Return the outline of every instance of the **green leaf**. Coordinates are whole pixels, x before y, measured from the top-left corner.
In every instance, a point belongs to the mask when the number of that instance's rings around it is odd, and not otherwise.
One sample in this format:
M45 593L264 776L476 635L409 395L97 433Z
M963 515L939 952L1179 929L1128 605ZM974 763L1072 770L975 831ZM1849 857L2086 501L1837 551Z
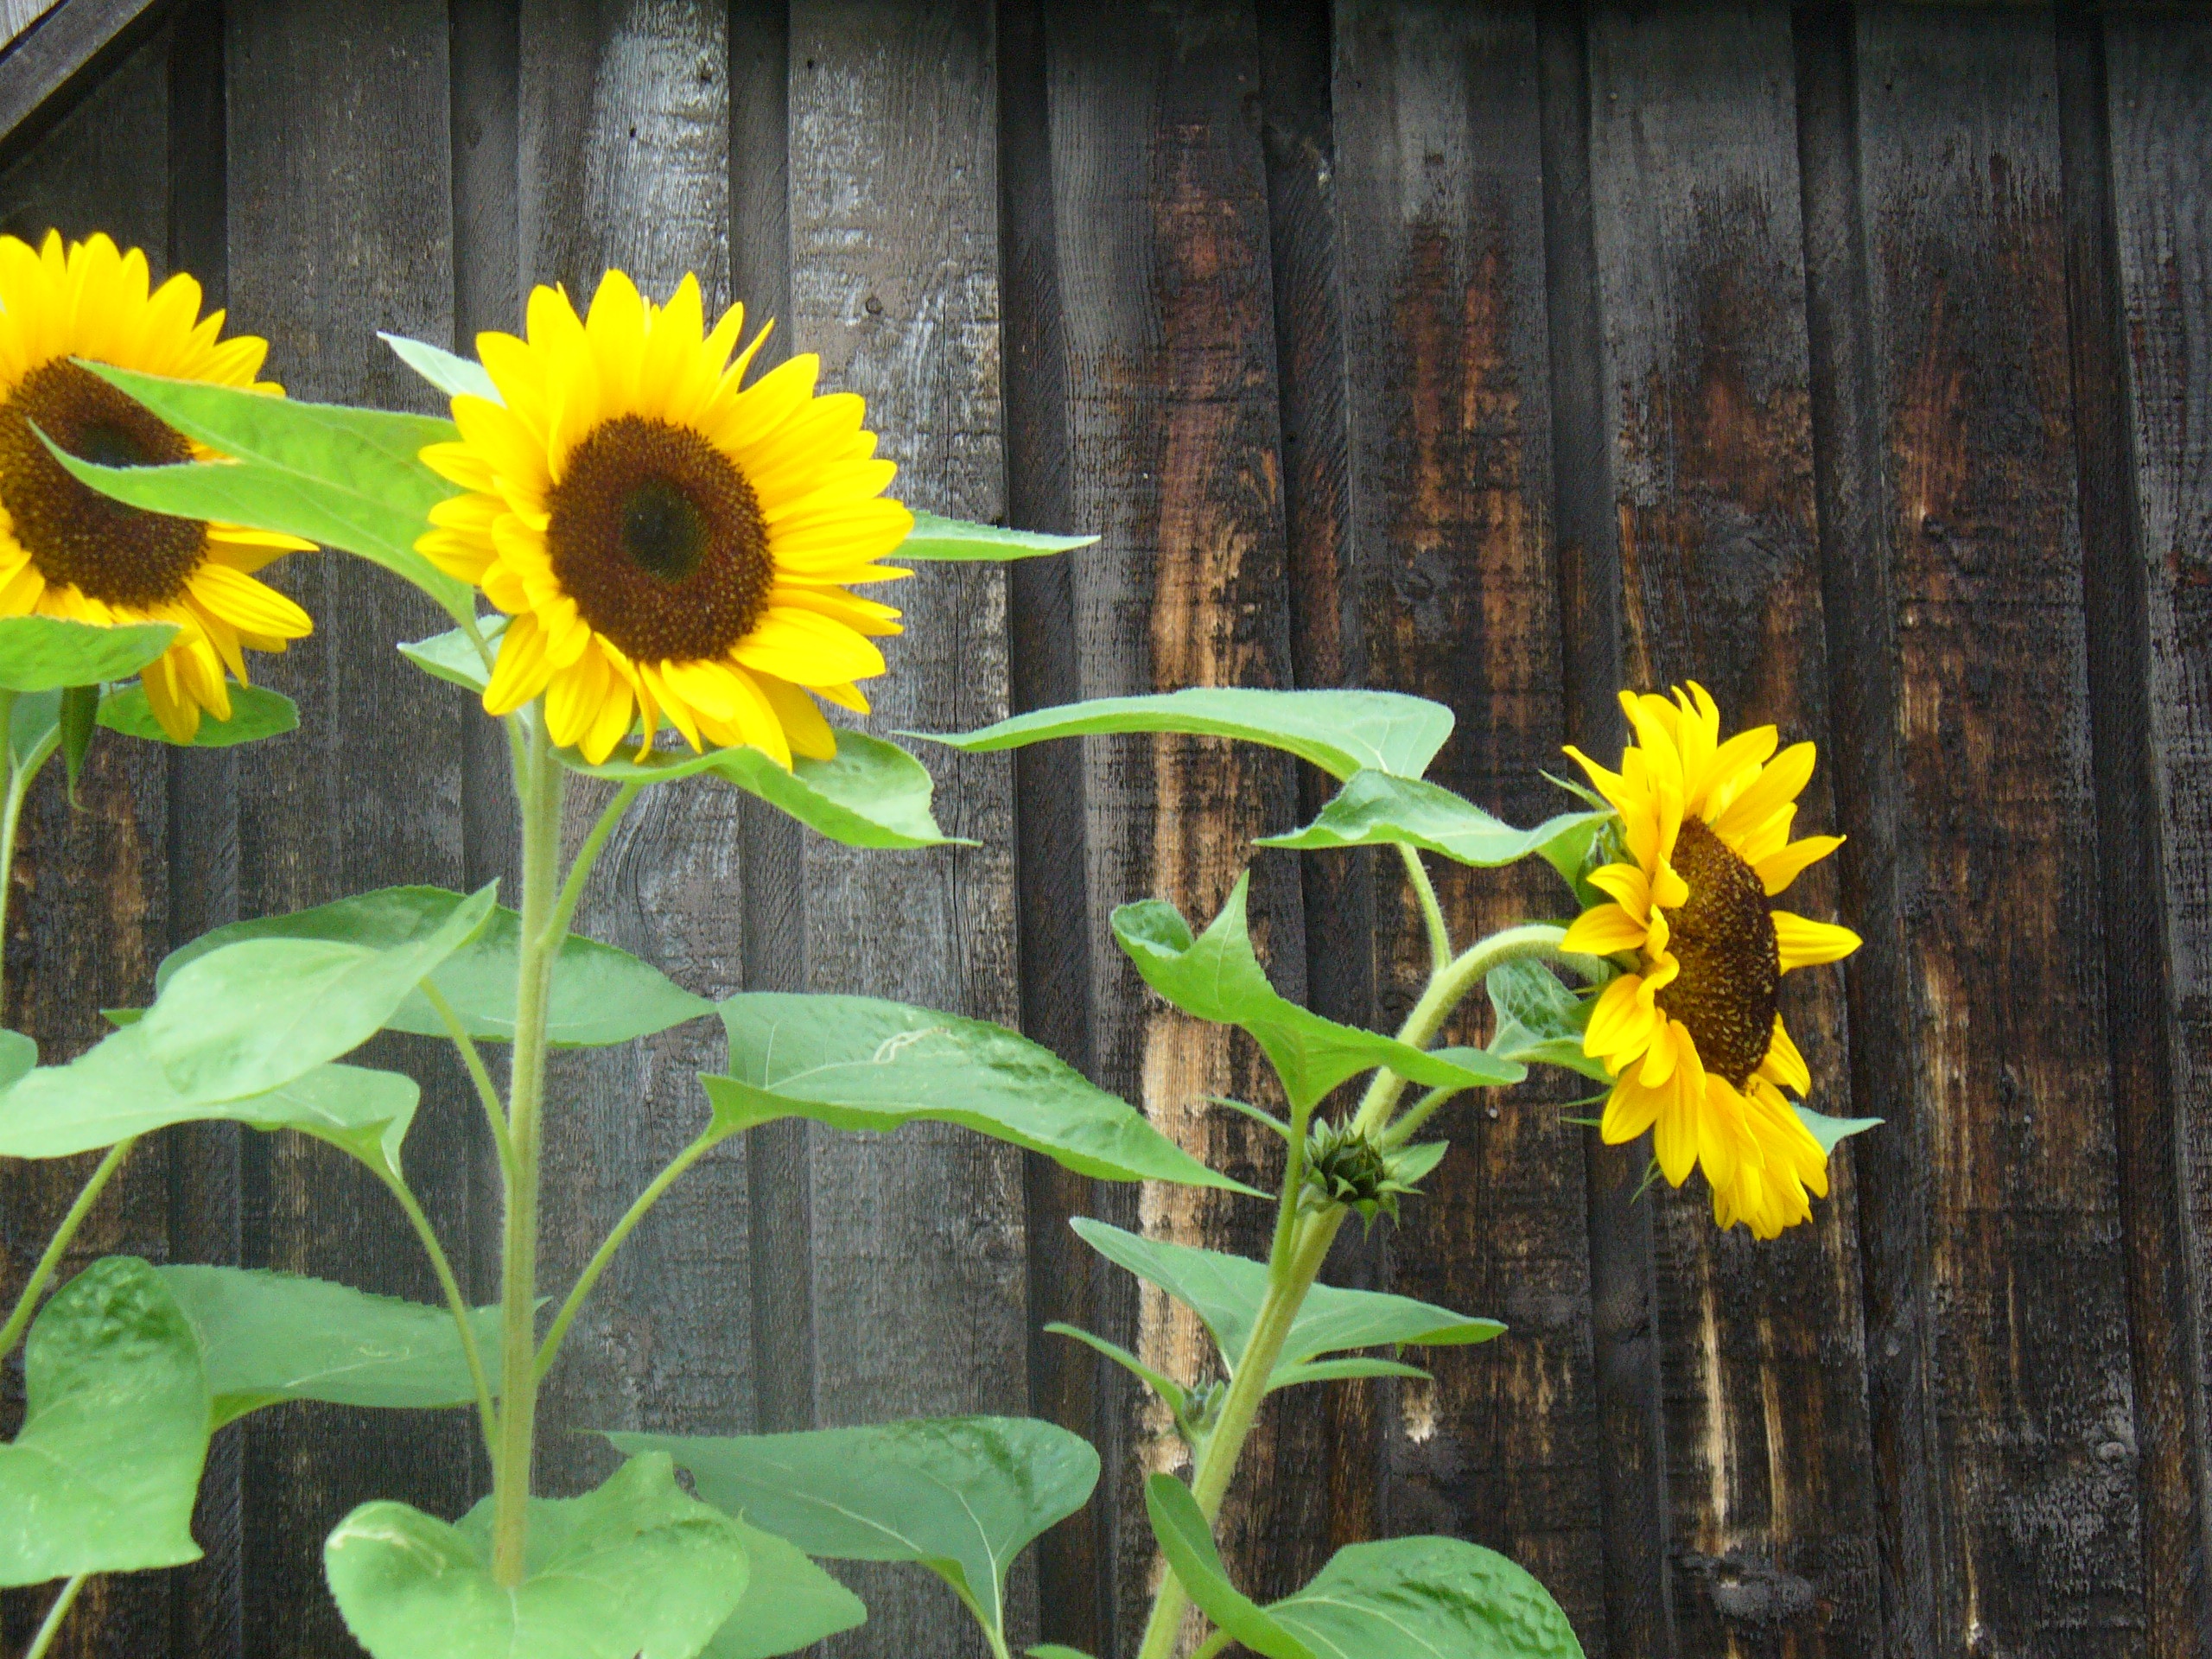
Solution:
M313 1400L343 1405L380 1408L435 1408L474 1404L474 1384L449 1310L360 1291L346 1286L283 1273L213 1266L170 1266L158 1270L199 1338L216 1429L260 1407L290 1400ZM486 1306L474 1315L480 1348L496 1368L501 1310Z
M78 805L77 786L84 761L87 757L95 730L95 718L102 697L98 687L80 684L63 690L58 715L67 798L72 806Z
M1792 1108L1800 1120L1820 1143L1824 1152L1833 1154L1836 1147L1844 1140L1881 1125L1885 1120L1879 1118L1840 1118L1820 1113L1793 1102Z
M862 1601L784 1539L736 1520L747 1556L749 1573L746 1595L716 1635L702 1651L702 1659L766 1659L794 1652L825 1637L861 1625L868 1614Z
M548 1039L557 1047L620 1044L715 1012L714 1003L681 989L658 969L611 945L571 935L556 958L548 1012ZM181 969L212 951L250 939L317 940L388 950L435 931L474 899L429 886L384 889L307 910L220 927L170 954L156 970L156 988L163 989ZM520 920L514 910L495 906L480 931L453 952L428 977L448 1001L473 1039L512 1041L519 958ZM420 990L410 990L385 1020L385 1028L436 1037L448 1035L443 1021Z
M1371 1357L1357 1357L1278 1366L1269 1379L1269 1392L1301 1384L1382 1377L1429 1379L1428 1371L1401 1362Z
M1001 562L1069 551L1096 543L1097 536L1065 536L1013 530L916 512L912 533L889 557L895 561L929 562Z
M511 1590L494 1580L490 1561L493 1499L486 1498L454 1526L396 1502L371 1503L353 1510L330 1535L323 1549L327 1579L351 1632L375 1659L685 1659L700 1652L746 1594L748 1567L741 1530L731 1520L681 1491L666 1457L643 1457L626 1464L597 1491L581 1498L530 1500L524 1580Z
M957 1417L798 1433L725 1438L612 1433L607 1438L626 1453L666 1452L690 1471L700 1497L728 1514L740 1514L815 1557L921 1563L944 1577L1003 1649L1003 1588L1007 1570L1023 1547L1086 1502L1100 1472L1097 1455L1084 1440L1047 1422L1019 1418Z
M433 677L480 693L488 687L490 672L474 642L463 629L455 628L420 641L401 643L396 647L402 655ZM510 620L505 614L493 613L477 619L475 624L479 635L493 646L496 661L496 645Z
M641 762L620 752L606 762L592 765L570 751L557 752L563 765L584 775L652 785L709 772L778 808L819 833L842 844L868 849L907 849L941 845L976 845L972 841L943 836L931 813L932 779L919 761L895 744L858 732L842 730L836 734L837 753L829 761L798 757L788 772L762 750L739 747L695 753L684 750L654 750Z
M1240 879L1219 915L1195 942L1180 912L1162 900L1118 906L1111 917L1114 933L1148 985L1175 1007L1200 1019L1237 1026L1251 1034L1267 1054L1294 1105L1304 1110L1349 1077L1382 1065L1413 1081L1435 1087L1465 1088L1518 1082L1526 1073L1518 1063L1473 1050L1423 1051L1382 1035L1338 1024L1288 1001L1274 992L1252 950L1246 925L1249 874Z
M296 705L287 696L270 690L232 683L227 687L232 706L231 718L220 721L203 712L190 747L226 747L294 731L300 722ZM97 718L99 725L130 736L159 742L171 741L154 715L143 686L135 683L110 690L99 702Z
M58 690L17 694L9 712L7 739L10 763L22 767L49 742L59 743L61 693Z
M172 973L143 1020L128 1033L142 1039L181 1096L205 1103L237 1098L275 1088L358 1046L386 1024L418 985L478 932L494 907L496 881L441 913L415 913L404 926L361 944L326 938L246 938L201 955Z
M0 1156L42 1159L66 1156L111 1145L120 1140L189 1121L234 1121L261 1130L295 1129L329 1142L376 1168L397 1174L402 1143L420 1097L416 1084L404 1074L339 1065L323 1065L275 1090L236 1100L211 1102L187 1098L175 1090L161 1065L144 1047L143 1020L126 1026L68 1065L37 1068L0 1096Z
M1242 1192L1252 1191L1201 1165L1121 1099L1095 1086L1048 1051L995 1024L869 998L753 992L730 997L720 1007L730 1041L730 1076L702 1077L724 1135L783 1117L805 1117L842 1130L892 1130L913 1121L950 1122L1044 1154L1077 1173L1113 1180L1160 1179Z
M1086 1217L1070 1223L1080 1237L1108 1259L1166 1291L1192 1308L1210 1330L1232 1373L1243 1355L1268 1283L1267 1264L1238 1256L1144 1237ZM1314 1285L1287 1335L1269 1386L1284 1386L1284 1370L1325 1353L1390 1344L1460 1345L1490 1340L1507 1328L1496 1320L1465 1316L1433 1305L1388 1294Z
M379 330L378 336L410 368L447 396L470 395L502 406L505 403L494 381L479 361L460 356L431 344Z
M41 615L17 615L0 618L0 690L21 693L51 691L127 678L162 656L180 630L172 623L145 623L109 626Z
M1030 1659L1093 1659L1090 1656L1080 1649L1058 1643L1040 1643L1027 1648L1025 1651Z
M1418 778L1451 734L1454 715L1443 705L1397 693L1360 690L1275 690L1230 688L1193 688L1166 694L1092 700L1020 715L977 731L955 734L910 734L969 752L992 752L1059 737L1110 733L1174 733L1240 739L1288 751L1344 780L1363 768Z
M1524 957L1502 965L1490 972L1485 983L1496 1017L1489 1052L1525 1064L1546 1064L1567 1068L1600 1082L1611 1081L1604 1063L1585 1052L1583 1039L1592 1002L1574 994L1546 964Z
M1529 830L1516 830L1458 795L1429 781L1364 769L1354 774L1312 823L1295 832L1259 839L1257 845L1300 850L1319 850L1396 843L1424 849L1465 865L1500 867L1541 852L1572 881L1591 838L1611 813L1560 814Z
M1053 1321L1042 1326L1043 1332L1075 1339L1125 1369L1160 1395L1179 1418L1189 1411L1192 1402L1188 1389L1147 1365L1124 1347L1075 1325Z
M0 1094L11 1087L35 1066L38 1052L35 1041L26 1034L0 1027Z
M235 460L178 466L105 467L84 461L48 444L60 463L91 488L144 510L200 519L215 519L291 535L365 556L422 589L456 619L474 613L474 588L439 570L413 548L432 506L460 492L416 458L424 446L456 438L458 430L446 419L274 397L238 388L170 379L86 361L84 366L137 399L176 430Z
M1363 1659L1584 1659L1583 1651L1564 1612L1534 1577L1503 1554L1457 1539L1413 1535L1341 1548L1306 1587L1264 1610L1275 1626L1318 1656L1357 1655Z
M197 1343L181 1308L154 1268L133 1257L110 1257L96 1262L58 1293L33 1323L26 1351L27 1408L22 1433L0 1452L0 1585L20 1586L78 1573L130 1572L181 1564L200 1557L188 1527L209 1433L208 1393Z
M1163 1554L1194 1603L1222 1630L1242 1645L1270 1659L1316 1659L1316 1656L1232 1586L1209 1526L1191 1490L1172 1474L1154 1473L1145 1483L1147 1515Z

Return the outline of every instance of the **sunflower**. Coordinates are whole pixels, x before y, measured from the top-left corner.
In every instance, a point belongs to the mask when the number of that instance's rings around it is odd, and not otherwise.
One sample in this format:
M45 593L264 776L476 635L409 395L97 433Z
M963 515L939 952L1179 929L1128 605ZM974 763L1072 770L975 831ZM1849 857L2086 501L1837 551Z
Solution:
M247 683L241 647L275 652L312 630L306 613L251 575L283 552L312 546L290 537L147 512L101 496L78 481L46 449L39 433L78 458L106 465L161 465L215 458L73 359L282 395L280 386L256 380L267 346L256 337L219 339L224 313L200 317L201 288L190 276L176 275L149 292L149 264L142 251L122 251L104 234L68 245L50 231L40 248L0 235L0 615L41 614L101 625L165 621L180 629L167 652L141 673L151 709L171 740L189 742L205 710L222 721L231 715L226 671Z
M608 271L581 321L563 291L540 286L530 296L526 340L486 333L477 346L502 402L461 394L452 400L461 441L425 448L423 461L467 492L437 505L417 548L442 569L476 585L510 618L484 702L488 712L505 715L543 694L549 735L598 763L639 725L648 746L664 716L692 747L753 745L789 767L793 754L827 759L836 753L833 732L807 693L860 713L868 706L854 683L886 669L874 638L899 632L897 609L848 593L846 586L908 575L874 563L906 538L912 515L883 494L895 467L877 458L858 395L815 395L817 359L798 355L744 386L766 328L739 352L744 309L734 305L707 332L697 281L687 275L664 307L645 301L626 274Z
M1624 1144L1652 1128L1660 1169L1678 1187L1700 1166L1712 1189L1716 1222L1726 1229L1742 1220L1762 1239L1810 1217L1808 1193L1827 1195L1826 1154L1782 1092L1807 1093L1810 1073L1777 1011L1783 974L1843 958L1861 943L1854 932L1775 908L1770 902L1804 869L1842 844L1840 836L1789 840L1797 798L1815 768L1815 745L1802 742L1777 754L1777 729L1764 726L1720 741L1719 712L1707 690L1694 683L1673 696L1621 695L1635 737L1617 774L1568 748L1620 817L1627 860L1598 868L1589 880L1612 899L1585 911L1567 931L1565 950L1601 956L1633 952L1635 966L1608 983L1592 1012L1584 1046L1615 1077L1600 1128L1606 1143Z

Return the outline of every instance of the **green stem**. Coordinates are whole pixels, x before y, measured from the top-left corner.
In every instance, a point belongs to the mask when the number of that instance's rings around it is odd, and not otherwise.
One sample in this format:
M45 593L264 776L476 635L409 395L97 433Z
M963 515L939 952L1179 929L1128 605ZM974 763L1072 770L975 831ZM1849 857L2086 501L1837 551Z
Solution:
M475 1087L500 1159L503 1173L512 1169L512 1152L504 1107L497 1088L474 1040L456 1011L430 980L425 979L418 988L440 1017L460 1054Z
M1191 1659L1213 1659L1229 1645L1232 1638L1229 1631L1217 1629L1193 1651Z
M56 1271L67 1249L103 1190L135 1147L136 1137L123 1140L110 1148L86 1182L49 1242L3 1327L0 1327L0 1359L13 1351L35 1313L40 1295Z
M48 1653L64 1620L90 1575L80 1573L68 1580L56 1597L30 1646L26 1651L24 1659L43 1659Z
M624 783L599 817L581 847L555 907L546 943L556 951L564 940L587 880L608 836L645 786L642 782L634 780Z
M1435 890L1417 849L1402 842L1397 847L1422 910L1431 950L1433 975L1445 972L1453 957L1448 925Z
M41 770L59 747L59 728L49 733L20 764L15 757L10 728L16 696L9 693L0 702L0 747L5 747L9 770L4 798L0 798L0 988L4 988L4 954L9 904L12 891L12 863L16 854L22 810L29 791Z
M546 1054L545 1025L554 945L548 948L556 893L563 775L550 754L542 708L531 717L517 786L522 817L523 880L517 1002L508 1122L512 1156L505 1174L505 1209L502 1255L502 1395L498 1447L493 1458L493 1570L496 1582L511 1589L523 1580L537 1400L535 1301L543 1096Z
M404 1212L429 1259L458 1329L464 1355L470 1371L488 1453L496 1459L499 1453L498 1414L474 1325L473 1312L463 1294L435 1232L410 1188L392 1173L381 1170L378 1172Z
M641 1193L607 1236L569 1294L537 1351L536 1377L542 1380L552 1366L569 1330L595 1284L631 1232L675 1182L726 1136L710 1128L680 1153Z

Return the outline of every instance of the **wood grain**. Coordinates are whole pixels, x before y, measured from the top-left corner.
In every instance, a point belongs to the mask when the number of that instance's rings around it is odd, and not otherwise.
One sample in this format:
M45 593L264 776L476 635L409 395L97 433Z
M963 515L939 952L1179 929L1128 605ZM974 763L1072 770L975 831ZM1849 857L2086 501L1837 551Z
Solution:
M1512 821L1534 822L1558 809L1556 792L1539 777L1565 739L1554 556L1541 111L1533 16L1523 8L1361 7L1339 12L1336 71L1339 204L1352 438L1350 492L1361 634L1370 683L1447 702L1459 724L1429 776ZM1560 1122L1563 1100L1580 1091L1552 1083L1466 1098L1438 1127L1454 1149L1389 1243L1391 1288L1508 1322L1497 1343L1424 1356L1434 1384L1402 1384L1389 1422L1389 1529L1474 1537L1520 1560L1560 1598L1592 1653L1612 1651L1606 1640L1581 1133ZM1558 908L1566 898L1548 870L1472 871L1436 861L1436 879L1458 941ZM1402 1020L1428 973L1427 939L1399 860L1375 861L1380 1020ZM1480 1036L1480 1018L1470 1010L1458 1039Z

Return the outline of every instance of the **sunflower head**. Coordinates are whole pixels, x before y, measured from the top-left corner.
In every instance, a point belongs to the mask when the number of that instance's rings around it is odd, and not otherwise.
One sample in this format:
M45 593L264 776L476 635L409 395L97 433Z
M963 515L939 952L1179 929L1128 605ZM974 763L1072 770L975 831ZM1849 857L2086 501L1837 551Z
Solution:
M1812 775L1816 751L1807 742L1781 751L1771 725L1721 740L1719 711L1705 689L1693 683L1671 696L1621 695L1634 736L1617 773L1569 749L1620 817L1624 857L1593 872L1589 880L1609 899L1584 912L1567 931L1566 950L1624 958L1628 969L1606 985L1591 1014L1584 1046L1614 1077L1600 1130L1608 1143L1624 1144L1652 1128L1660 1169L1677 1186L1701 1166L1713 1192L1716 1221L1725 1228L1741 1221L1764 1239L1810 1217L1809 1195L1827 1195L1826 1154L1783 1093L1808 1091L1810 1073L1777 1013L1782 975L1839 959L1858 948L1856 934L1777 908L1773 902L1803 868L1840 846L1840 836L1790 837L1798 796Z
M740 348L744 310L734 306L708 329L696 279L687 276L664 305L645 300L623 272L608 271L582 319L561 289L538 287L528 303L526 339L486 333L477 346L500 398L454 397L460 441L426 448L423 460L465 491L435 508L418 549L447 572L474 583L510 618L484 705L497 715L543 696L550 735L600 762L639 726L648 746L664 718L691 745L753 745L788 767L794 754L830 758L835 737L811 697L866 713L856 682L885 671L874 638L899 632L898 611L847 590L909 573L875 563L907 537L912 515L883 493L896 469L876 456L859 396L815 394L818 359L804 354L744 385L766 329Z
M223 313L200 317L200 286L181 273L152 289L145 255L120 250L104 234L69 245L50 232L40 247L0 235L0 615L43 614L102 625L168 621L180 629L166 654L142 672L150 706L168 736L182 743L196 734L202 710L230 717L226 672L247 681L242 646L276 652L311 630L306 613L252 575L283 552L311 545L289 537L147 512L101 496L74 479L52 457L40 435L79 458L109 466L167 465L214 457L85 367L78 360L282 395L280 386L256 379L267 349L261 339L221 337Z

